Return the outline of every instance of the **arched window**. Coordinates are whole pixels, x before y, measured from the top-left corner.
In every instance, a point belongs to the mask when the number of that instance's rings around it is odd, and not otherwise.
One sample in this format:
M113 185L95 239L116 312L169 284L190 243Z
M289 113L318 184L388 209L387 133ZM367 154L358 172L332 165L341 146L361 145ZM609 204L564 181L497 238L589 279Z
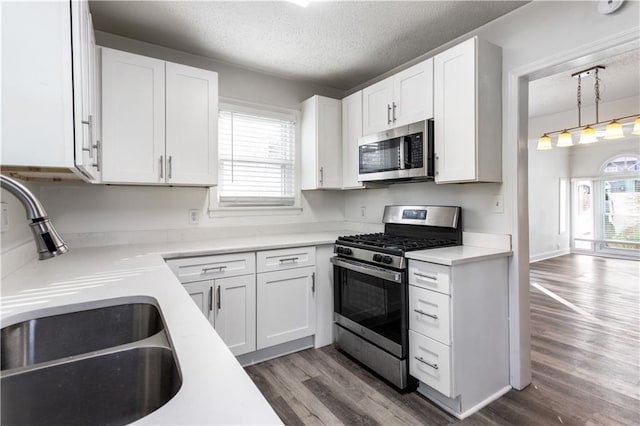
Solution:
M604 163L601 170L605 174L620 174L636 172L640 172L640 157L633 155L621 155L610 160Z

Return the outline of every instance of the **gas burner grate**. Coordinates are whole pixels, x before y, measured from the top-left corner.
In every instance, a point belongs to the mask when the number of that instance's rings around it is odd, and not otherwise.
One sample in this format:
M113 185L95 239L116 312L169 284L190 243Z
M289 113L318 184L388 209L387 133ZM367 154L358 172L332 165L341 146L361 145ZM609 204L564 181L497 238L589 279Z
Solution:
M408 251L455 245L455 241L445 239L431 238L415 238L403 236L399 236L382 233L374 233L372 234L364 234L338 237L338 241L351 243L366 248L381 248L389 250Z

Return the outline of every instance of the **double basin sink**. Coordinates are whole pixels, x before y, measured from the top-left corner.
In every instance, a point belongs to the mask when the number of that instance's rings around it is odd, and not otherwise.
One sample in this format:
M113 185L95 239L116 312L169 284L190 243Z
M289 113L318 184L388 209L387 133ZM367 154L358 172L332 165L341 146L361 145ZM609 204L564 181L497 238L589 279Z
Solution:
M81 310L28 320L4 327L0 331L1 370L0 374L1 412L1 424L60 425L119 425L131 423L160 408L177 393L182 383L180 372L160 311L154 304L143 302L116 304L107 307L103 301L100 307L85 307Z

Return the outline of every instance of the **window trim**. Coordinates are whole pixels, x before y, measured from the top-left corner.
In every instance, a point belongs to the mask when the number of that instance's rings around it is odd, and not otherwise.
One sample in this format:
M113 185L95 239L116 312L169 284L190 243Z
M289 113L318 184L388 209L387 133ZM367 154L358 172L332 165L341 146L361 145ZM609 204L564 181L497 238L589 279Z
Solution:
M218 196L218 186L210 187L208 193L208 211L209 217L245 216L274 215L293 215L302 213L301 186L300 178L301 174L301 169L300 165L301 157L300 124L301 111L287 108L220 97L218 110L244 113L281 120L291 120L295 122L295 186L294 191L295 197L294 204L290 206L283 205L279 206L258 206L254 205L244 206L240 205L228 206L220 206ZM216 162L220 161L217 153Z

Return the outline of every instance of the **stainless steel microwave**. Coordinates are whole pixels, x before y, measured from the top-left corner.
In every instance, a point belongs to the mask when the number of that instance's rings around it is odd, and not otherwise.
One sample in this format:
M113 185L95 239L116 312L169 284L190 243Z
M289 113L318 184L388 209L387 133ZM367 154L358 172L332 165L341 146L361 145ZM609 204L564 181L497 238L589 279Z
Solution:
M359 151L359 161L358 180L363 182L372 181L411 180L434 178L434 126L433 120L429 119L375 134L365 136L359 139L358 145Z

